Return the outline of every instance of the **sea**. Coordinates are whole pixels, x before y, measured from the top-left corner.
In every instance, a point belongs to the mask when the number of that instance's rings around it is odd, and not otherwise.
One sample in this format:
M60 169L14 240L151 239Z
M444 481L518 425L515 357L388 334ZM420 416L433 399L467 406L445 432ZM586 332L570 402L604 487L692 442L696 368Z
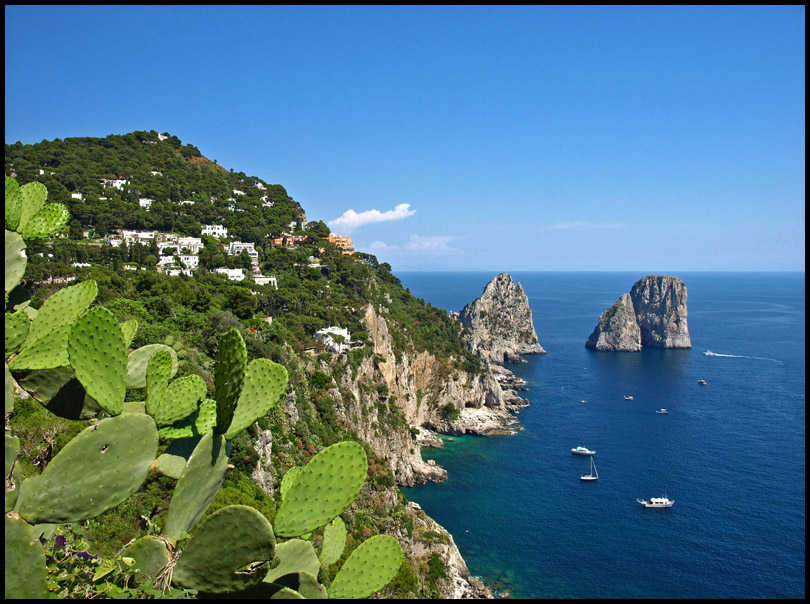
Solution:
M518 416L522 429L509 436L447 438L442 449L423 449L423 455L448 469L448 481L403 489L404 494L450 531L472 574L480 577L500 596L518 598L805 598L805 273L678 273L688 289L688 322L692 349L646 350L634 353L590 351L584 345L602 313L644 275L640 273L510 273L528 295L538 339L548 354L527 356L525 362L506 366L527 382L529 404ZM397 274L411 293L439 307L456 311L479 296L496 273L405 273ZM579 444L593 450L599 480L585 483L579 477L590 472L590 458L570 453ZM671 509L647 509L636 500L665 496L676 502Z

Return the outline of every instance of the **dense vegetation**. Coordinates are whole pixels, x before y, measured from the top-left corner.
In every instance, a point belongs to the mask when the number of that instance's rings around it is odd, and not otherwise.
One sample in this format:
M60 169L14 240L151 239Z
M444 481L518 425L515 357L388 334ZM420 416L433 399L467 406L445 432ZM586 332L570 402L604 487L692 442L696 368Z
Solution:
M368 344L363 320L366 305L385 306L396 355L412 350L431 350L450 370L481 371L478 359L467 352L456 325L444 311L413 297L392 273L389 265L361 252L348 256L322 239L329 231L321 221L299 230L304 218L302 209L281 186L227 170L204 158L194 146L182 144L176 137L140 132L101 139L86 138L47 141L35 145L6 145L6 176L15 176L19 183L40 182L48 188L48 198L71 208L72 220L63 238L29 242L24 283L32 293L31 308L38 308L55 293L74 281L94 280L99 285L96 303L104 305L120 323L135 319L139 324L130 346L160 343L171 347L180 358L178 377L199 376L211 391L214 383L214 360L218 341L229 330L237 330L246 344L248 360L269 359L284 366L289 374L288 403L278 405L231 443L233 467L228 470L224 483L206 516L230 504L252 506L271 521L280 501L279 490L267 494L250 477L258 458L254 443L262 431L270 430L273 473L278 478L291 468L304 466L313 455L340 440L359 440L342 425L329 390L344 367L323 354L312 333L331 324L348 328L355 342ZM203 224L225 224L232 238L255 243L263 273L276 275L279 287L232 281L208 271L216 266L238 266L245 258L225 256L220 241L206 237L194 277L170 277L155 271L158 252L155 245L112 246L104 237L117 229L152 229L198 237ZM117 547L144 531L160 531L169 504L173 481L158 475L151 476L132 500L51 538L48 564L81 552L104 558L118 554ZM369 460L368 480L356 502L342 516L350 534L344 558L372 533L404 531L413 536L413 515L396 492L391 472L365 444ZM20 401L7 423L20 439L20 466L24 477L36 475L86 423L55 416L32 401ZM382 594L395 597L438 596L437 581L444 575L436 556L422 564L406 559L397 576ZM89 597L94 595L157 596L160 592L127 592L121 582L93 581L94 570L76 562L68 574L60 577L51 589L64 596ZM295 248L272 247L268 239L290 230L295 221L299 232L310 235L308 242ZM385 388L371 388L382 420L401 430L403 418L387 405ZM346 364L353 364L370 354L370 345L346 353ZM124 190L103 186L104 179L124 178L130 182ZM143 391L127 391L127 400L144 400ZM155 200L147 212L137 200L145 196ZM318 531L311 538L316 542L324 536Z

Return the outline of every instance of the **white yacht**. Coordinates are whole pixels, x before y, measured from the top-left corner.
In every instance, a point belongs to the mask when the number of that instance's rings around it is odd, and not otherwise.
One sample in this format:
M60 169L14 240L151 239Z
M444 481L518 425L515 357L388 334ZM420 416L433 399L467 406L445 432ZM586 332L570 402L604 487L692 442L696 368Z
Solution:
M637 499L637 502L641 504L647 508L668 508L673 506L675 502L674 500L669 500L666 496L658 498L651 498L647 500Z
M656 413L661 414L668 414L668 410L664 408L662 408L658 410L657 409Z
M580 477L582 481L593 481L598 480L598 473L596 469L593 457L590 458L591 464L591 471L589 475L583 475Z
M631 395L629 396L625 395L624 398L624 400L633 401L634 399L635 398Z
M571 451L573 454L584 455L593 455L597 452L596 451L590 450L583 446L577 446L576 448L572 448Z

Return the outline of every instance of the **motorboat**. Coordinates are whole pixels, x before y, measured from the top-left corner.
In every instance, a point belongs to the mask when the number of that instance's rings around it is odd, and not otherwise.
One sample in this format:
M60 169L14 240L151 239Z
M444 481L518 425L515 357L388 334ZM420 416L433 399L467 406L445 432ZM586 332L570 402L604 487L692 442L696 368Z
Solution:
M637 502L641 504L647 508L668 508L673 506L675 502L674 500L670 500L666 496L658 498L651 498L647 500L637 499Z
M668 410L664 408L662 408L658 410L655 412L658 414L668 414Z
M630 401L634 400L634 397L632 396L626 396L628 395L624 396L624 400L626 400Z
M593 481L598 480L598 473L596 469L593 457L590 458L591 464L591 470L589 475L583 475L579 478L583 481Z
M707 385L707 382L705 380L701 379L699 379L698 382L698 384L703 385Z
M597 452L596 451L590 450L583 446L577 446L576 448L572 448L571 451L573 454L584 455L593 455Z

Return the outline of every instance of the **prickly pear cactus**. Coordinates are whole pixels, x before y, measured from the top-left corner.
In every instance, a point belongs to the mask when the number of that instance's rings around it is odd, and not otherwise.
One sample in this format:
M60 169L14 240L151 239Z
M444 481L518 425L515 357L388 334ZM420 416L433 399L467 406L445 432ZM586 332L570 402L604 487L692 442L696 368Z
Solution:
M131 319L120 324L126 348L130 346L137 332L138 327L139 323L136 319Z
M92 397L104 411L111 415L121 414L126 393L127 356L120 325L111 312L104 307L95 307L76 320L71 329L68 344L68 354L75 376L83 385L88 395Z
M232 420L225 436L229 441L270 410L284 393L287 387L288 377L286 368L267 359L262 358L252 361L247 369L239 398L232 416Z
M146 380L148 363L151 357L159 350L164 350L168 352L172 359L172 368L170 378L176 374L178 367L177 354L172 348L163 344L150 344L137 349L128 354L126 389L132 389L145 388L147 385Z
M284 475L281 482L280 489L282 500L286 497L286 493L290 490L289 489L295 482L300 475L303 468L299 466L296 466L289 469Z
M342 519L338 516L324 529L324 537L323 544L320 556L321 563L325 565L330 565L338 561L344 550L345 546L347 533L345 525Z
M56 234L66 226L70 218L70 213L65 205L54 203L42 207L35 215L30 218L21 230L21 235L27 240L31 240L48 238Z
M46 566L45 557L35 529L20 520L5 517L5 599L44 599L48 597L46 582Z
M354 499L364 484L367 470L367 460L364 450L359 444L352 442L341 442L326 448L312 458L293 485L288 490L276 517L275 526L277 535L291 537L303 535L329 522L343 511Z
M5 228L9 230L14 231L18 228L21 210L22 210L22 197L19 192L19 186L15 179L7 176L5 178Z
M329 590L329 598L351 599L366 598L386 585L397 574L402 562L402 550L398 541L387 535L378 535L367 540L350 555L335 578Z
M280 578L289 574L303 572L317 575L321 564L310 542L300 539L293 539L277 544L276 556L280 561L278 565L268 571L264 579L265 583L274 583Z
M165 393L160 398L160 403L155 414L155 420L158 426L167 426L183 419L194 413L206 393L206 386L204 380L195 374L174 380L169 386Z
M5 358L19 351L28 335L30 320L27 314L22 311L18 311L17 313L5 313Z
M168 514L163 529L163 536L171 540L176 540L184 533L190 532L213 500L223 481L228 459L228 446L223 436L212 431L203 436L191 455L177 483L170 505Z
M217 431L223 435L227 432L231 425L237 401L241 392L247 364L247 353L244 341L240 333L233 328L221 338L217 350L215 362L215 399L217 403Z
M27 263L27 258L25 252L26 246L24 241L20 235L15 232L5 230L5 289L7 296L20 282L24 274Z
M141 579L147 576L155 576L170 564L171 556L166 541L158 536L150 535L140 538L135 541L126 548L123 553L123 557L131 558L135 560L132 571L137 579Z
M173 583L183 588L194 589L205 594L216 594L240 591L261 581L266 571L266 566L244 569L249 564L271 561L275 554L275 538L271 525L261 513L248 506L234 505L217 510L199 526L183 549L173 573Z
M155 415L159 407L162 397L167 390L172 370L172 358L169 352L163 349L159 349L147 360L146 383L147 396L146 401L146 412L153 416Z
M105 419L85 429L62 449L32 484L30 490L21 493L18 508L19 514L30 523L52 523L75 522L91 518L123 502L142 485L156 456L158 441L157 430L151 416L137 414L127 414Z
M49 369L69 365L68 342L71 327L75 320L83 314L97 296L98 288L95 281L90 280L60 290L45 301L30 325L28 337L20 353L9 362L10 370L26 370Z
M295 572L297 573L288 574L277 579L274 583L282 587L287 588L300 595L305 599L328 599L327 589L317 581L316 575L306 572Z

